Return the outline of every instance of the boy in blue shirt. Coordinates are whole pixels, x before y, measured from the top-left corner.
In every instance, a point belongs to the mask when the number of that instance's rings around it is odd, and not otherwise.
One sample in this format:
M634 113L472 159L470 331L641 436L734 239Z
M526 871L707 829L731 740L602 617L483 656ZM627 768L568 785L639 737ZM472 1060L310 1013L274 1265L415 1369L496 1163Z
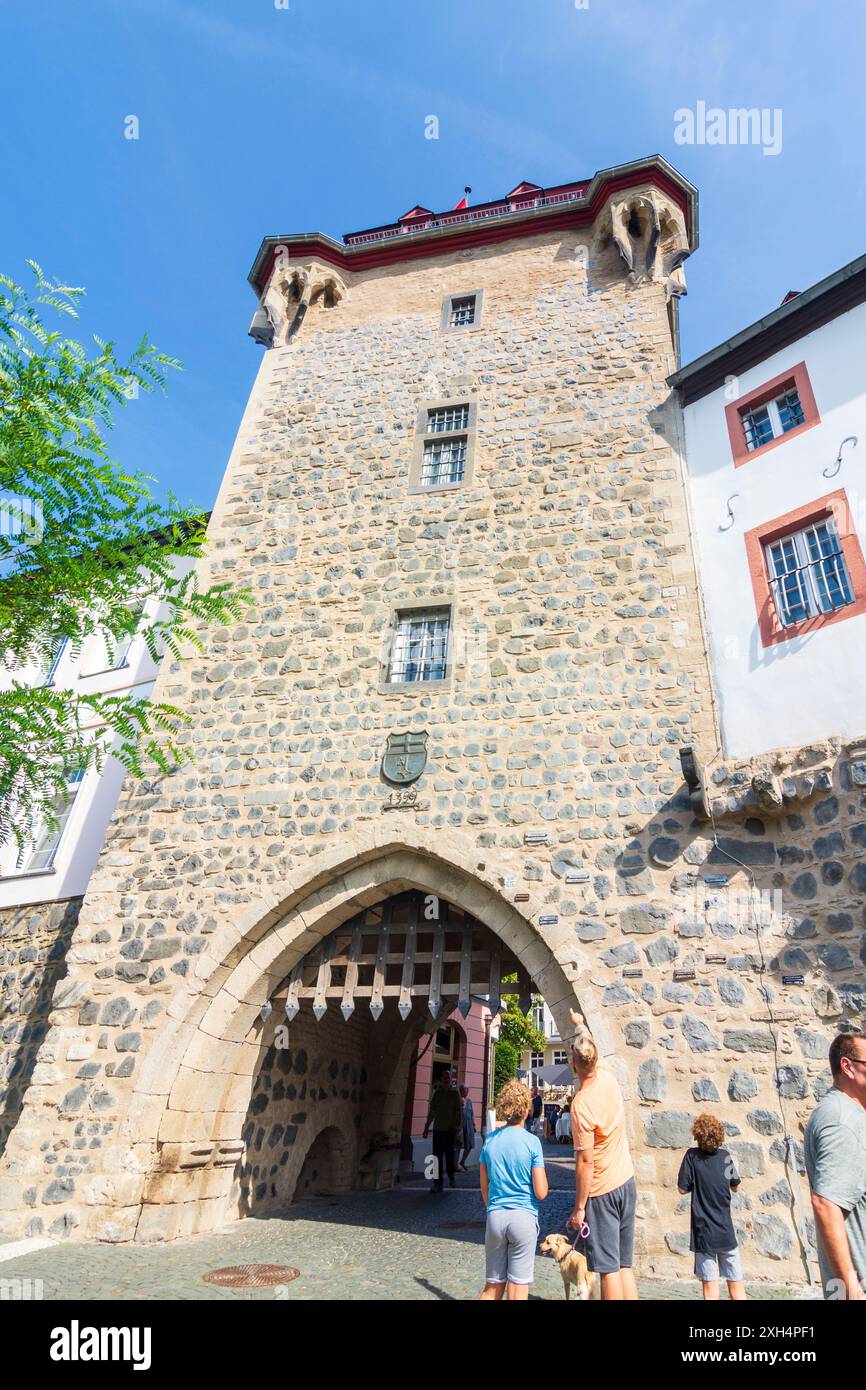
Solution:
M480 1299L487 1300L525 1301L534 1278L534 1263L538 1232L538 1203L548 1196L548 1186L541 1141L523 1127L532 1107L532 1099L527 1087L514 1080L504 1086L497 1097L496 1115L506 1123L487 1138L480 1157L480 1187L488 1215L485 1241L486 1281Z

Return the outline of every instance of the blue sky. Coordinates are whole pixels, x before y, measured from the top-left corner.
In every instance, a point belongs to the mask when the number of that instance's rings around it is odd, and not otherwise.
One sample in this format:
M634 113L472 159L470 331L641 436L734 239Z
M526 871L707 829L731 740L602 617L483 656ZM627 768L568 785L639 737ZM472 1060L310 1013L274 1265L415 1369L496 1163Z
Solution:
M683 356L688 361L866 249L866 182L864 174L866 7L858 0L590 0L586 9L569 0L288 0L165 0L6 0L0 18L4 81L0 146L4 214L0 222L0 268L21 277L31 256L50 273L89 290L79 327L131 347L143 330L186 364L167 395L131 402L115 428L114 451L124 464L156 475L156 489L208 507L213 502L260 352L245 335L255 301L245 279L263 234L319 229L334 236L391 220L418 201L437 210L454 205L468 182L476 202L498 197L524 177L546 186L591 175L596 169L660 151L696 183L700 191L701 247L686 266L690 292L682 306ZM769 157L757 146L677 145L674 112L701 102L710 106L782 109L782 150ZM124 139L124 119L139 117L139 140ZM423 137L428 115L439 117L439 140Z

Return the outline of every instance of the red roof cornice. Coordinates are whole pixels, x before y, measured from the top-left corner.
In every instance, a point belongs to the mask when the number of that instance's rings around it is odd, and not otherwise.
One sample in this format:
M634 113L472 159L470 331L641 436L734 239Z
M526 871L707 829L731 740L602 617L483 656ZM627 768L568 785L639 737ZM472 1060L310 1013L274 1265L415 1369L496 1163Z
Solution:
M464 249L470 249L555 230L592 225L610 195L648 181L673 200L683 212L691 250L697 246L697 190L661 156L653 157L597 172L586 187L586 198L578 202L507 212L500 217L462 222L364 244L343 244L320 232L265 237L248 278L258 296L262 293L270 277L277 246L285 246L295 260L314 258L344 271L361 271L401 262L407 262ZM572 185L559 185L552 193ZM486 209L496 204L475 205ZM398 231L400 224L388 224Z

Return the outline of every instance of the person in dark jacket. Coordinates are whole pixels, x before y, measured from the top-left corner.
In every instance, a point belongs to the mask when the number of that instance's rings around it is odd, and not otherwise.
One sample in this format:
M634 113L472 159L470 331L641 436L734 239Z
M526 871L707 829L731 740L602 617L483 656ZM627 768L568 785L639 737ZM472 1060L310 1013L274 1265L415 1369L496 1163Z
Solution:
M555 1142L556 1136L556 1126L562 1109L558 1103L548 1103L544 1105L546 1137L550 1142Z
M451 1071L446 1067L442 1071L437 1085L432 1094L428 1116L422 1135L427 1139L431 1124L433 1129L433 1154L436 1161L432 1186L432 1192L443 1192L443 1169L447 1170L450 1186L455 1187L456 1145L461 1141L463 1108L459 1092L453 1085Z
M739 1252L731 1215L732 1192L738 1188L741 1181L730 1152L723 1148L724 1128L721 1121L712 1114L700 1114L695 1121L691 1130L697 1146L688 1149L682 1161L677 1182L680 1195L691 1194L690 1248L695 1254L695 1274L701 1280L704 1300L719 1300L719 1277L725 1278L731 1300L742 1300L746 1298Z

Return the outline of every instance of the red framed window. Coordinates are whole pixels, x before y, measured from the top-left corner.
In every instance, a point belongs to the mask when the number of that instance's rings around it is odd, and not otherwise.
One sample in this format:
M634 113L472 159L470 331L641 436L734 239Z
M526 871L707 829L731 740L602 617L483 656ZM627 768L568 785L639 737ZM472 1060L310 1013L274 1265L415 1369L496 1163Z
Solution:
M844 488L744 534L762 644L768 646L815 631L824 626L866 612L866 564L853 523Z
M757 456L768 452L784 441L821 422L805 362L802 362L728 405L726 409L726 418L734 464L738 466Z

